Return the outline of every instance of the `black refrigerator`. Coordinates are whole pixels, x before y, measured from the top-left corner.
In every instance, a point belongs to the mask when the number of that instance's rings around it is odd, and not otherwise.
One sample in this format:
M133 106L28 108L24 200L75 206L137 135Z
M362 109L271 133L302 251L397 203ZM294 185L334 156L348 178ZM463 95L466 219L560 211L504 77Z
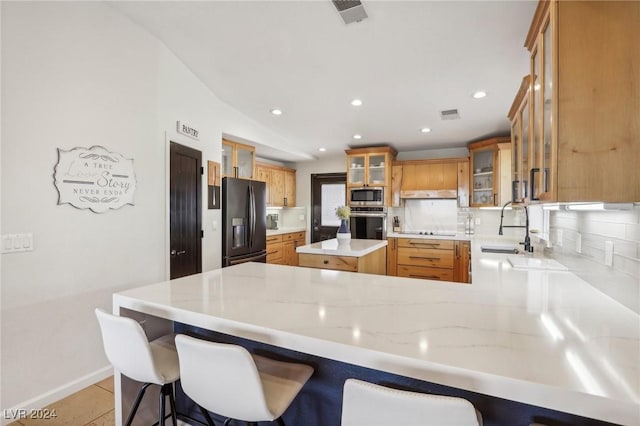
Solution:
M225 267L246 262L259 262L266 263L266 187L264 182L225 177L222 181L222 217L223 227L222 238L223 252L222 266Z

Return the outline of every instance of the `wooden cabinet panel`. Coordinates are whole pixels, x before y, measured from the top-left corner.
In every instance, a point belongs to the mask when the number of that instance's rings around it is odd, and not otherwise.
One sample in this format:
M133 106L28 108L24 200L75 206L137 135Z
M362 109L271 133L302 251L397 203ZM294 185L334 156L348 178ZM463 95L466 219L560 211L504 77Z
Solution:
M400 247L398 250L397 260L398 264L417 266L423 266L443 268L453 268L454 262L454 254L452 250L445 250L425 248L405 247Z
M469 181L469 161L468 160L464 161L457 161L457 171L458 175L457 179L458 191L458 207L469 207L470 198Z
M403 238L399 238L398 241L398 247L421 248L426 248L446 250L454 250L454 240L429 239L425 239L417 238L413 239Z
M284 171L284 198L283 205L285 206L292 207L296 205L296 171Z
M470 260L470 241L456 241L455 250L454 281L464 283L470 283L470 276L469 272Z
M262 181L266 182L267 206L273 206L295 207L296 203L296 170L284 167L271 165L263 163L256 163L256 180Z
M267 255L266 262L270 264L282 264L284 257L284 249L282 239L282 235L275 235L266 237L266 247Z
M417 266L398 265L398 276L401 277L447 281L453 281L453 269L433 268Z
M306 232L299 232L293 233L283 234L283 238L284 262L282 262L286 265L297 266L299 265L299 256L295 249L299 246L304 245Z
M338 270L345 271L356 272L358 269L358 258L354 257L308 254L299 254L299 266L315 268Z
M398 238L388 238L387 255L387 275L393 276L397 276L397 260Z

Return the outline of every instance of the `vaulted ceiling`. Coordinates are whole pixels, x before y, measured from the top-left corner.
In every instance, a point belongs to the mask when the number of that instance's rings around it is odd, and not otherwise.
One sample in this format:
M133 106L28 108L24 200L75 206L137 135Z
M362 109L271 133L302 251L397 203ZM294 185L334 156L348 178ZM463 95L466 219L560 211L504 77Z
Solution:
M369 18L346 25L330 0L297 1L166 1L110 2L111 6L128 16L164 43L223 101L282 136L289 143L269 152L287 161L342 152L345 148L389 143L400 151L406 151L465 146L469 141L509 132L507 113L523 76L528 72L528 53L522 45L536 6L536 1L362 1ZM440 110L458 109L459 120L441 120ZM487 92L486 98L474 99L471 95L478 90ZM357 98L364 102L360 107L351 106L351 101ZM271 113L275 107L284 113L278 116ZM432 132L422 133L421 128L430 128ZM358 140L352 138L356 134L363 136Z

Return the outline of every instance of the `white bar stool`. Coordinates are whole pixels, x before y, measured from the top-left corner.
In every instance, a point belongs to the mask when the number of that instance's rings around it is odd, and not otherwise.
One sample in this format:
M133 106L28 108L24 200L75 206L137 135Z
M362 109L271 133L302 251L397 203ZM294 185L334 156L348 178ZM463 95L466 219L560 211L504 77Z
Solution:
M180 362L181 384L184 391L199 407L209 425L214 426L207 410L218 414L226 418L225 426L233 419L253 424L260 421L275 421L280 425L285 425L281 417L313 373L313 368L308 365L276 361L257 355L251 355L245 348L235 345L211 342L184 335L177 335L175 340Z
M451 397L398 390L354 379L347 379L344 386L341 426L455 426L482 426L482 417L470 402L462 398Z
M165 398L169 397L173 425L177 425L176 418L173 384L179 377L179 364L174 342L174 335L170 334L149 342L144 331L138 322L130 318L112 315L100 309L96 309L95 313L100 324L105 352L108 359L115 369L124 375L134 380L144 383L138 393L133 407L125 423L127 426L131 425L136 412L147 388L153 384L161 386L159 406L159 425L163 426L165 421Z

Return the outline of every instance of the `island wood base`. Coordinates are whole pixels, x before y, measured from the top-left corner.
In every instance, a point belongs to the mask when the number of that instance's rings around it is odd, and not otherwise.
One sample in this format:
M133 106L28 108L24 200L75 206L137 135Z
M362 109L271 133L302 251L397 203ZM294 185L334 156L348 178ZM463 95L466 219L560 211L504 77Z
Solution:
M322 269L327 269L374 274L382 275L386 275L386 246L360 257L323 254L313 254L299 253L299 266Z

